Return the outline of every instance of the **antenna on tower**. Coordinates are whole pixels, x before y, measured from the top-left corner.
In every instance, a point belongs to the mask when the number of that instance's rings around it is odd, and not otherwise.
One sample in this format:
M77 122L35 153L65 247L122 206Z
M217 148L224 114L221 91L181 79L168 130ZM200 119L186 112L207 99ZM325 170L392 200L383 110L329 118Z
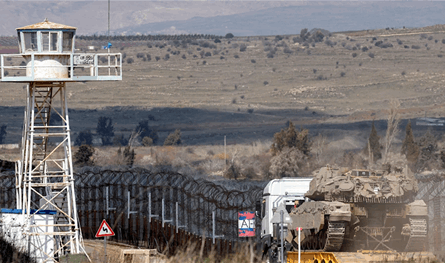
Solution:
M108 40L109 42L110 32L110 0L108 0L108 32L107 37L108 35Z

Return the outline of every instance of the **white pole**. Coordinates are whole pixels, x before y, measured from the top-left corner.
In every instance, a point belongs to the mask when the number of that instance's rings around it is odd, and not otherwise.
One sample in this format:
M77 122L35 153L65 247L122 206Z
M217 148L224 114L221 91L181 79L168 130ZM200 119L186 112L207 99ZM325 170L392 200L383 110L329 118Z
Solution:
M215 231L216 233L215 228L215 211L212 211L212 234L213 244L215 244Z
M165 206L164 199L162 199L162 227L164 227L164 224L167 223L173 223L173 219L166 220L165 217Z
M226 148L226 136L224 136L224 153L225 167L225 171L227 169L226 166L227 161Z
M176 202L176 233L178 233L179 229L179 211L178 202Z
M148 200L149 199L148 201L149 205L149 209L148 207L149 211L149 223L151 223L152 214L151 213L151 192L149 192Z
M131 211L130 207L131 205L131 199L130 190L128 190L127 195L127 207L128 219L130 219L130 214L134 214L138 212L136 211Z
M298 231L298 263L300 263L301 253L301 229L299 226Z
M164 227L164 221L165 223L164 216L164 199L162 199L162 227Z
M108 41L107 43L108 59L108 74L110 77L111 72L110 63L110 48L108 42L109 44L110 40L110 0L108 0L108 24L107 41Z
M284 237L283 228L284 221L283 216L284 218L284 214L283 210L280 210L281 224L280 243L281 241L281 256L280 254L281 261L279 262L284 263L284 239L283 241Z
M110 0L108 0L108 33L107 31L108 40L109 42L110 28Z
M108 190L109 190L107 186L106 189L106 213L108 217L109 211L109 201L108 197L109 199Z
M107 236L105 236L104 239L104 263L107 263Z

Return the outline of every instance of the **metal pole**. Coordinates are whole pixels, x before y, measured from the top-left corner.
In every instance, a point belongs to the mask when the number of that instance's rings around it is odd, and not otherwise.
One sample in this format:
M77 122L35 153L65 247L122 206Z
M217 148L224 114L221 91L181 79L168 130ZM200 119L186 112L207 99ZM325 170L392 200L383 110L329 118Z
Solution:
M283 229L284 219L283 221L284 214L283 210L280 210L281 224L280 243L281 241L281 256L280 254L281 261L279 262L284 263L284 240L283 242L284 236Z
M164 199L162 199L162 217L161 215L162 221L162 227L164 227L164 224L167 223L173 223L173 219L166 220L165 217L165 209L164 205L165 207Z
M226 147L226 136L224 136L224 153L225 167L225 171L227 168L226 169L227 162Z
M162 227L164 227L164 224L167 223L172 223L173 221L173 219L166 220L165 217L165 212L164 214L165 209L164 204L165 206L164 199L162 199L162 217L161 215L162 221Z
M179 209L178 202L176 202L176 222L175 220L176 224L176 233L180 232L179 231Z
M128 198L127 205L128 219L130 219L130 214L134 214L138 212L136 211L131 211L130 208L131 203L130 202L130 191L128 191L127 194Z
M151 223L152 214L151 213L151 192L149 192L148 199L149 205L148 210L149 208L149 223Z
M185 225L180 225L179 222L179 204L180 203L176 202L176 219L175 217L176 221L175 220L176 224L176 233L178 233L179 232L179 228L184 228L187 226Z
M110 42L110 0L108 0L108 29L107 38L108 44L107 42L108 58L108 76L112 75L111 74L110 61L110 48L108 43Z
M128 191L127 194L128 198L127 199L127 207L128 215L128 219L130 219L130 191Z
M104 263L107 263L107 238L105 235L104 240Z
M158 217L158 215L153 215L152 212L151 196L151 192L149 192L148 195L148 200L149 208L148 206L149 219L149 223L151 223L151 218Z
M108 218L109 212L111 210L116 210L116 208L110 207L109 206L109 188L108 186L105 188L106 192L106 214Z
M301 229L299 226L298 231L298 263L300 263L301 255Z
M108 0L108 39L109 41L110 29L110 0Z
M162 227L164 227L164 223L165 219L164 214L164 199L162 199Z
M212 211L212 234L213 244L215 244L215 231L216 233L215 228L215 211Z
M107 186L106 188L106 214L108 217L109 213L109 197L108 192L109 190Z

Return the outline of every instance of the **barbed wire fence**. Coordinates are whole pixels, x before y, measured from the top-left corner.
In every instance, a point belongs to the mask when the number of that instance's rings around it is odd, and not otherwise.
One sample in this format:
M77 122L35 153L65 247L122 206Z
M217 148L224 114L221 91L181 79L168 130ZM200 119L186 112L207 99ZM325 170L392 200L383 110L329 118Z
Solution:
M246 238L238 238L238 212L245 211L258 211L263 189L267 182L257 181L236 181L224 179L215 179L196 178L170 171L157 171L138 168L118 170L104 169L92 167L80 170L75 175L76 199L78 215L84 239L93 239L102 220L106 219L116 233L112 240L150 248L155 248L161 251L168 250L169 253L174 253L176 248L186 246L186 242L202 243L202 238L206 239L204 243L206 253L214 249L222 254L232 250L238 243L245 242ZM0 206L6 208L15 208L15 179L13 173L1 173L0 178L1 182L0 193L1 198ZM261 222L256 220L257 238L259 237ZM219 238L213 241L213 236Z
M434 253L442 258L445 258L445 237L444 239L445 231L445 227L441 226L445 223L445 202L441 201L445 199L445 170L436 171L419 174L416 175L416 179L418 180L419 188L417 199L424 200L428 207L428 232L429 238L428 242L429 250L434 252Z

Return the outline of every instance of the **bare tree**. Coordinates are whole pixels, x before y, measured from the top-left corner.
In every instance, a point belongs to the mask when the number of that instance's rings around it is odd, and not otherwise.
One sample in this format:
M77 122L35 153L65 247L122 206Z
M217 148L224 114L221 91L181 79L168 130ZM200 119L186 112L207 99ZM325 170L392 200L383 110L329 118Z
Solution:
M394 99L390 101L390 107L388 115L386 135L384 143L384 155L383 163L385 163L389 160L387 160L393 141L395 137L399 131L398 126L399 126L400 118L399 112L400 102Z
M308 170L310 164L307 156L301 151L295 147L285 147L280 153L274 156L271 160L270 172L273 178L292 177L296 177L301 176L306 173L305 168Z
M238 150L236 147L233 152L232 150L231 160L229 162L229 166L224 172L224 173L226 177L231 178L237 180L240 174L240 168L238 164L237 166ZM227 164L227 157L225 154L224 159L225 157L225 161Z
M316 160L318 165L320 165L322 160L323 153L326 148L327 144L327 138L323 134L319 134L318 136L313 139L313 149L312 149L315 153Z
M132 147L136 144L135 143L140 135L141 135L141 131L139 130L135 131L133 131L129 139L128 146Z

